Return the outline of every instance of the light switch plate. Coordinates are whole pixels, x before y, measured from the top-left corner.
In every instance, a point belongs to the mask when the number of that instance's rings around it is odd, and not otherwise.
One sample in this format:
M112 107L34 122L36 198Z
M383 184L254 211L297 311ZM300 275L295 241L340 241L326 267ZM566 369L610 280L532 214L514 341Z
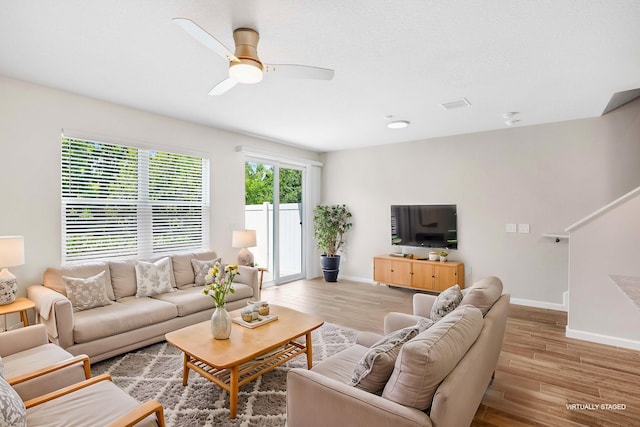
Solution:
M530 225L528 224L518 224L518 232L521 233L529 233L530 231Z
M505 231L508 233L515 233L516 231L516 224L514 223L508 223L507 225L506 223Z

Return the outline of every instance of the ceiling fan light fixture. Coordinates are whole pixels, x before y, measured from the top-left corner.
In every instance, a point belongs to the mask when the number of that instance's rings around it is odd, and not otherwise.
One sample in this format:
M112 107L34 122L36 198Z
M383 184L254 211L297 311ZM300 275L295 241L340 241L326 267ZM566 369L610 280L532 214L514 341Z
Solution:
M230 64L229 72L229 76L237 81L237 82L247 84L254 84L262 81L263 77L263 72L261 68L256 64L250 62L248 63L241 60L240 62L234 62Z

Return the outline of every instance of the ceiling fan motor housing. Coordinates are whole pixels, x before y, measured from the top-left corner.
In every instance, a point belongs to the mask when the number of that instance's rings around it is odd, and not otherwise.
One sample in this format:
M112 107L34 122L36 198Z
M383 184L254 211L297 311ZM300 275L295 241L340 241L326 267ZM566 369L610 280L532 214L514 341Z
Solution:
M235 50L234 55L238 58L241 63L256 67L263 71L263 65L258 56L257 50L257 46L259 38L259 34L255 30L247 28L239 28L234 31L233 35L235 44Z

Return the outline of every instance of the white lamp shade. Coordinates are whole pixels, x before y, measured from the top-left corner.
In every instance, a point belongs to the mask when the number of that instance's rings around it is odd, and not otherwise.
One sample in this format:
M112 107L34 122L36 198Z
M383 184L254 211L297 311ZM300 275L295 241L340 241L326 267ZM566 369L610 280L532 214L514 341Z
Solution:
M0 236L0 268L4 268L23 265L25 263L24 248L24 236Z
M257 245L256 236L256 230L237 230L233 231L232 242L232 248L245 248L254 247Z

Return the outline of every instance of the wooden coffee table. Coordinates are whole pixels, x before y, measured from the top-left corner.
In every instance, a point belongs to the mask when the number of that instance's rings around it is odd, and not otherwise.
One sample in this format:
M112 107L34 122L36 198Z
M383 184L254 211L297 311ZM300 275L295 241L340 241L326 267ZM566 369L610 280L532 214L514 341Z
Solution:
M216 384L228 392L230 397L230 418L236 418L239 387L297 356L306 353L308 369L312 368L312 347L311 332L321 326L325 322L320 318L287 308L270 304L270 313L277 314L279 319L252 329L233 323L230 339L215 340L210 333L210 320L165 334L166 340L174 346L184 352L183 385L187 385L190 369ZM231 318L240 316L240 310L230 311ZM294 340L305 335L305 342L301 343Z

